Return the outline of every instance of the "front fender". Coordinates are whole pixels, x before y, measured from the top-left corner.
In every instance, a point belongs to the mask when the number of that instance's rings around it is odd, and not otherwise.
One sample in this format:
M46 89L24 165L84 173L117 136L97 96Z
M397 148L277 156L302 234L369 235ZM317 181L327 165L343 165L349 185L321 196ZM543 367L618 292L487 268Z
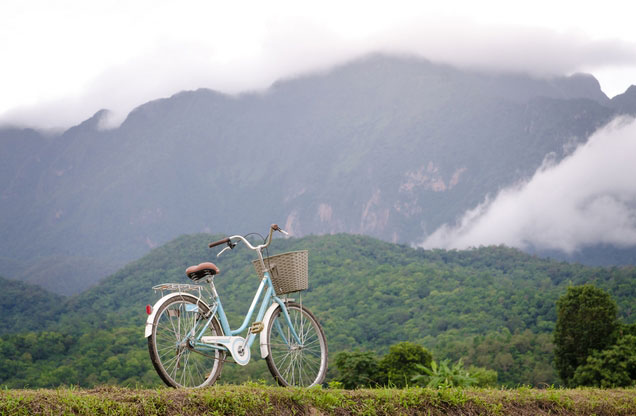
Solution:
M260 334L260 349L262 358L266 358L268 355L268 349L267 334L270 320L277 307L283 304L283 301L278 298L275 298L275 302L268 308L262 321L264 326ZM289 302L293 301L293 299L288 299L284 302Z
M166 295L161 298L153 305L151 314L148 317L146 323L144 336L147 338L151 335L155 317L162 304L167 301L175 297L181 297L187 294L178 292L174 292ZM205 305L209 311L209 307L206 302L202 299L198 297L191 294L186 295L191 296L198 300L198 302Z

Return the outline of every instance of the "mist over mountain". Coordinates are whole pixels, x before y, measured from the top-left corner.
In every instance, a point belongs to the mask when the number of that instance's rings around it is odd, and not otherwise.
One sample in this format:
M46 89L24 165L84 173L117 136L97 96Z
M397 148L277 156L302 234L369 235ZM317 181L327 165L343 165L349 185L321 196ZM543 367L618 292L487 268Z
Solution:
M493 198L468 211L455 226L444 225L429 236L422 245L426 247L464 248L481 245L502 244L527 249L533 247L543 250L558 250L570 255L582 249L601 245L632 249L631 262L636 254L636 223L632 220L636 214L636 184L633 180L636 175L636 168L633 163L632 155L636 154L636 120L629 117L620 117L595 132L587 141L557 163L548 158L530 179L503 189Z
M410 57L373 55L327 71L279 81L265 91L232 96L201 89L150 102L135 109L117 129L102 129L106 110L57 136L49 137L29 129L0 129L0 275L39 284L57 293L77 293L132 259L179 235L192 232L243 233L263 230L274 221L297 236L341 232L365 234L394 242L417 243L443 225L451 223L501 189L530 178L548 157L557 163L618 114L636 114L635 89L608 100L594 77L582 74L544 80L520 74L473 72Z

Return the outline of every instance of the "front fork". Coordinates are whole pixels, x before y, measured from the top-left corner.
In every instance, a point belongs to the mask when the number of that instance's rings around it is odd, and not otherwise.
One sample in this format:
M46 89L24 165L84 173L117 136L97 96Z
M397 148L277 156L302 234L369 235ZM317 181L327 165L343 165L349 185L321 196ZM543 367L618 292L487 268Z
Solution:
M291 321L286 305L283 303L281 307L286 323L287 322L288 326L291 330L291 334L293 338L297 345L302 347L302 342L299 336L296 332L295 328ZM279 320L276 320L274 324L281 337L282 337L285 343L291 347L290 343L285 336ZM302 317L302 306L301 308L301 319Z

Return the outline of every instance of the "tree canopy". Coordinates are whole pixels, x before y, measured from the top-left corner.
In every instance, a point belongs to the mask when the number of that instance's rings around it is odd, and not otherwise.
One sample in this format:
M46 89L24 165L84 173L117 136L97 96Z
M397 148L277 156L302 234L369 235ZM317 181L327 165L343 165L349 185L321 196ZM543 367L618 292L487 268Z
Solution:
M601 351L614 342L619 324L617 317L617 307L615 302L608 293L590 284L569 287L566 294L559 298L557 302L557 321L554 335L555 347L555 362L560 377L566 385L572 384L572 378L578 366L584 363L593 351Z

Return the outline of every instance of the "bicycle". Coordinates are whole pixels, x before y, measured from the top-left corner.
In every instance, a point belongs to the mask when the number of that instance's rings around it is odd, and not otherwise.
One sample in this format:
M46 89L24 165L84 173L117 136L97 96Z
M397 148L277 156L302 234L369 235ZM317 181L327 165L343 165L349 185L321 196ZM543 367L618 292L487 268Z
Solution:
M218 378L228 354L241 366L247 365L251 357L250 349L259 334L260 352L277 383L282 386L308 387L323 383L327 369L327 345L323 329L313 314L299 302L280 296L307 289L307 251L286 253L264 259L261 251L270 245L274 230L289 235L274 223L262 245L253 246L244 236L236 235L208 244L210 248L226 244L217 257L242 242L250 249L257 252L259 258L253 262L256 269L261 275L260 284L242 324L238 329L232 330L215 287L213 278L220 273L218 267L209 262L189 267L185 273L194 282L205 281L209 287L198 284L165 283L152 288L162 292L162 296L153 306L147 305L146 310L148 314L145 330L151 360L159 376L168 386L194 388L212 385ZM262 299L255 320L248 326L261 295ZM204 287L211 300L207 304L202 295ZM247 333L245 337L240 336L246 329ZM171 293L164 295L165 290Z

